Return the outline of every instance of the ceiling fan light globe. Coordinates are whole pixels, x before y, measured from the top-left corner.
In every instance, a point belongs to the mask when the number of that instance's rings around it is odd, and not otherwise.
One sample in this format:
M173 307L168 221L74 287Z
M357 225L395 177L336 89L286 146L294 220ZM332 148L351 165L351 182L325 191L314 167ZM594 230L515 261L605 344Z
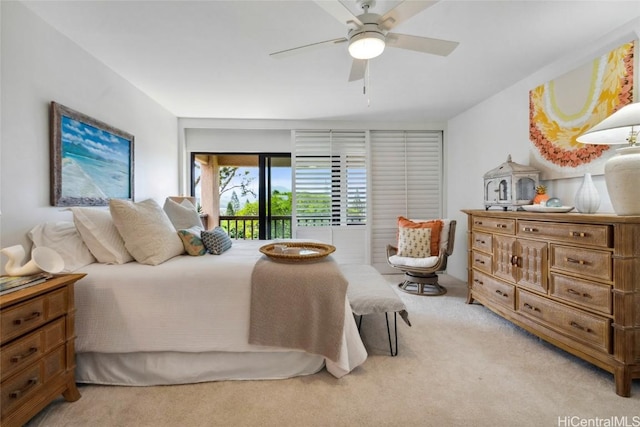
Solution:
M382 54L385 48L385 39L384 35L378 32L362 32L350 38L348 51L353 58L366 60L374 58Z

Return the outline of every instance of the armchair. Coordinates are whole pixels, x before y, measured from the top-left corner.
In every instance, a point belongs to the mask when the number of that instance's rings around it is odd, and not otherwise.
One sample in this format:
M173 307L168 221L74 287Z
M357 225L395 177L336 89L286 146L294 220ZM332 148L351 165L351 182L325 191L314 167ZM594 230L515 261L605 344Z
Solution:
M441 230L435 241L435 236L431 236L431 250L428 251L429 255L424 257L404 256L398 254L398 247L391 245L387 245L387 260L390 266L405 272L405 280L398 285L401 290L415 295L430 296L444 295L447 289L439 284L437 273L446 270L448 256L453 253L456 224L455 220L446 219L429 221L408 220L400 217L399 224L402 228L403 222L410 228L422 228L426 225L441 222L437 227L431 229ZM433 252L437 247L437 253Z

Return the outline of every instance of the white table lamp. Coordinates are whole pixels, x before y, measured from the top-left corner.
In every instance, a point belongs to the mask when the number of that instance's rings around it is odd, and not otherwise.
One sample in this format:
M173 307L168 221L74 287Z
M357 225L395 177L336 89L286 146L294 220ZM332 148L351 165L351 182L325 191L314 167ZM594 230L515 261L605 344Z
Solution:
M617 149L617 154L608 160L605 164L605 179L609 195L615 212L621 216L640 215L640 147L637 143L638 132L640 128L640 103L634 103L625 106L577 138L578 142L588 144L626 144L630 146Z

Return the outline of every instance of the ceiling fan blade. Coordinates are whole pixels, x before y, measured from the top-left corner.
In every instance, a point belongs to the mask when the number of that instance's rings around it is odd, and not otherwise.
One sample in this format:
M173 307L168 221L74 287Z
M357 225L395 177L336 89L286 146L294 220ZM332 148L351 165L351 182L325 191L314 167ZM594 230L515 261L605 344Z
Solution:
M349 82L355 81L359 80L364 79L366 70L368 64L368 60L360 59L354 59L353 60L349 78Z
M364 24L343 4L337 0L314 0L316 4L322 8L327 12L333 16L340 22L343 24L347 24L352 23L354 28L359 28Z
M457 42L438 39L415 36L395 33L388 33L386 37L386 44L390 47L406 49L426 53L443 56L447 56L460 44Z
M277 58L282 58L296 54L300 53L307 52L334 44L342 43L348 40L344 37L341 38L333 39L310 44L271 53L270 56Z
M390 10L381 17L378 24L384 30L388 31L408 19L435 4L438 3L438 0L426 1L421 1L405 0L399 4L394 8Z

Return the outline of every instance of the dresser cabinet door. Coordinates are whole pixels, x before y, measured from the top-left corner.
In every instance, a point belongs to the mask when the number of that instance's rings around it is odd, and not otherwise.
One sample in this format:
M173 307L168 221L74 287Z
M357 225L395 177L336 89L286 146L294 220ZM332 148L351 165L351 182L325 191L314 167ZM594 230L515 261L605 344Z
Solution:
M517 283L520 285L536 291L546 293L548 288L547 270L548 258L548 243L541 241L536 241L524 239L518 239L517 244L519 250L517 255L518 271Z
M517 267L513 262L514 258L512 257L516 256L516 239L513 237L498 235L493 235L493 242L494 253L493 264L493 274L498 277L510 282L516 282L517 278Z
M524 239L517 239L513 237L493 235L494 249L494 254L493 271L495 276L539 292L547 293L547 268L548 246L547 242Z

